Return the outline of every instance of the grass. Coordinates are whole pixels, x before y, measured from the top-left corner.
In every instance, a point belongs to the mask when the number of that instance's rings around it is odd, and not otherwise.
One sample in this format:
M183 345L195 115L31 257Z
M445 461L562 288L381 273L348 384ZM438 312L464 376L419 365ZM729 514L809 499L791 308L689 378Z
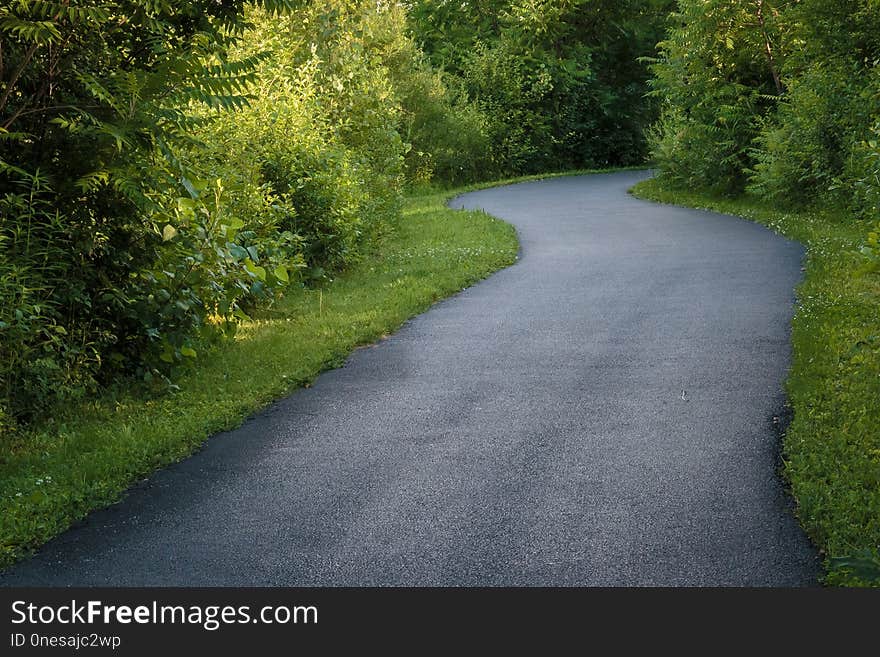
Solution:
M719 198L698 192L667 189L656 178L636 185L632 193L648 200L713 210L749 218L807 246L805 279L797 291L798 304L792 327L793 361L786 388L794 416L783 439L784 474L796 500L799 520L825 557L828 585L880 585L880 558L877 551L880 546L880 273L870 270L859 249L865 242L869 227L842 212L813 210L796 212L782 212L752 198Z
M118 501L128 487L163 466L191 455L214 432L230 429L273 400L310 383L323 371L341 364L355 347L376 341L439 300L514 262L518 244L512 227L485 214L447 210L444 203L454 193L501 184L497 181L454 190L423 188L407 198L403 221L375 256L318 291L299 290L254 321L243 325L234 341L209 354L179 381L180 392L153 399L110 395L64 411L15 445L0 445L0 568L22 557L93 510ZM869 228L837 212L780 212L751 199L721 199L698 193L668 190L652 179L638 185L634 192L642 198L740 215L759 222L808 246L806 279L798 291L798 308L793 324L794 359L787 386L794 417L784 439L785 473L796 499L801 522L826 557L828 584L868 584L869 571L858 575L858 569L876 567L880 529L880 277L869 271L858 251ZM591 172L581 171L509 179L506 183Z
M242 325L235 340L206 355L178 383L181 391L152 399L113 394L61 412L51 422L35 428L15 445L0 445L0 567L6 566L64 530L91 511L118 501L128 487L161 467L184 458L196 451L212 433L233 428L271 401L312 382L320 372L341 365L354 348L377 340L438 301L513 263L519 246L512 226L479 212L450 211L444 204L453 193L435 190L407 198L402 222L375 255L319 290L297 290L253 321Z
M548 172L473 183L465 185L457 185L453 187L433 182L413 186L410 191L411 197L417 197L443 193L448 193L450 197L464 193L505 185L556 178L595 174L605 174L626 171L642 171L648 169L647 165L638 165L614 167L595 169L576 169L553 172Z

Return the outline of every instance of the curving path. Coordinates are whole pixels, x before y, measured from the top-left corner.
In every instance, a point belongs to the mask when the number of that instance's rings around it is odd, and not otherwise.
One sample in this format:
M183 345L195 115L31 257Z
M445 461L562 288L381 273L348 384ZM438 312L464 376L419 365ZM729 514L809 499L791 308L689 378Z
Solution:
M455 206L485 209L517 226L523 250L520 262L409 322L393 337L353 355L345 367L322 375L314 387L291 395L233 432L217 435L198 455L158 473L119 504L98 513L1 577L6 585L809 585L817 581L817 557L791 514L790 504L776 475L778 443L771 419L782 407L794 289L800 278L801 247L751 223L727 216L641 202L625 191L648 173L629 172L526 183L464 195Z

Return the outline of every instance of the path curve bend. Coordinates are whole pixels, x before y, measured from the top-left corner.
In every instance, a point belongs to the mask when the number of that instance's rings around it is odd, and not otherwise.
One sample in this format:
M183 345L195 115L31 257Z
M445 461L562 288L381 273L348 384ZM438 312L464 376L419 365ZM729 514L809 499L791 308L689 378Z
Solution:
M778 440L772 424L783 405L795 287L801 278L802 247L758 225L732 217L644 202L626 194L647 172L627 172L531 182L470 193L452 202L456 207L481 208L516 225L523 249L518 263L431 309L373 348L358 350L344 366L250 419L239 429L216 436L196 456L159 472L114 507L98 512L1 576L4 585L807 585L817 582L818 558L796 521L777 472Z

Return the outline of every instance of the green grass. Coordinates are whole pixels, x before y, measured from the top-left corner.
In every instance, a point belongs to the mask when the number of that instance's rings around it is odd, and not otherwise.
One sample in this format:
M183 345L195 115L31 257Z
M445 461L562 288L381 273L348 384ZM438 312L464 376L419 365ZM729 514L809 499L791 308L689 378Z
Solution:
M597 174L605 174L626 171L642 171L649 168L647 164L606 168L598 169L577 169L525 175L496 180L473 183L467 185L450 187L441 183L432 182L413 186L410 190L410 196L415 197L425 196L447 192L452 196L464 193L505 185L564 177Z
M484 213L451 211L444 206L452 192L436 191L407 198L403 218L375 255L319 290L298 290L239 330L235 340L211 352L178 382L181 391L152 399L112 395L64 411L14 444L0 446L0 567L25 555L91 511L117 501L129 486L161 467L191 455L213 433L238 426L245 417L283 395L311 383L320 372L340 365L355 347L376 341L439 300L514 262L519 245L513 227Z
M439 300L512 263L518 247L513 227L482 213L449 211L444 205L453 192L426 188L408 198L403 220L376 255L319 290L291 292L284 301L240 329L235 341L210 353L179 381L180 392L153 399L109 395L63 412L13 445L0 445L0 567L15 561L93 510L117 501L131 484L196 451L212 433L231 428L273 400L309 383L322 371L340 365L354 348L375 341ZM640 183L634 191L640 197L745 216L805 244L808 249L806 280L798 290L799 306L793 325L794 358L787 389L795 415L784 439L785 472L797 501L800 520L827 558L829 584L863 584L843 558L869 552L876 560L880 529L880 276L868 271L858 251L868 227L831 212L779 212L753 200L715 198L697 193L665 190L656 180ZM519 182L587 171L523 177L503 182ZM499 182L470 186L457 192L494 186Z
M666 189L656 178L637 185L632 192L640 198L738 215L761 223L807 246L805 279L797 291L798 305L792 328L793 361L786 388L794 416L783 439L784 473L795 497L800 521L826 558L827 585L880 585L875 579L880 541L880 274L870 271L858 248L865 243L869 227L842 212L812 210L797 212L779 211L753 198L724 199L697 192Z

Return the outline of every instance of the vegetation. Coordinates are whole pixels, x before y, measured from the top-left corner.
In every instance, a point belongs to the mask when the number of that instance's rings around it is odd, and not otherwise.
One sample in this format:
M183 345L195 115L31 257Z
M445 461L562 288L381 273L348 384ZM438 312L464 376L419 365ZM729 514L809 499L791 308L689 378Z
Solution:
M0 435L18 433L59 405L88 398L109 387L138 385L146 395L177 388L180 373L211 346L230 338L255 309L277 303L288 290L311 286L364 260L372 244L399 225L403 189L409 183L464 181L571 166L639 161L645 152L640 128L651 119L651 104L641 98L648 72L634 58L652 51L667 3L555 2L495 1L490 25L483 19L439 48L437 17L453 16L459 3L274 0L256 2L132 3L120 0L14 1L0 8L0 398ZM489 5L465 2L465 10L483 15Z
M423 0L412 3L413 31L433 64L447 72L450 85L466 94L484 117L483 125L491 156L482 168L481 178L570 169L639 164L645 160L646 148L643 132L655 118L654 103L646 101L648 72L638 59L653 54L674 3L668 0L492 0L465 3L447 0Z
M747 190L759 198L797 208L815 204L838 207L863 217L877 217L880 182L880 65L880 11L875 0L848 0L832 3L816 0L680 0L673 28L660 46L661 56L653 62L652 94L661 102L661 118L651 133L652 153L666 184L732 194Z
M876 224L880 209L880 7L875 0L848 0L830 3L819 0L681 0L672 26L653 64L653 94L661 104L661 117L649 136L660 178L641 187L639 193L653 199L717 209L754 218L804 243L809 251L806 280L799 291L799 306L793 329L794 363L787 387L795 416L784 443L787 475L797 500L801 522L828 559L830 584L880 584L880 383L880 273Z
M0 507L0 561L9 560L116 495L135 478L194 449L209 432L232 424L267 400L310 379L353 347L384 333L427 304L509 262L515 245L509 230L485 217L453 215L439 207L440 195L413 201L410 190L561 170L656 163L660 177L640 190L653 199L705 205L750 216L807 243L811 256L795 325L795 363L789 386L795 416L785 443L787 467L803 522L828 557L831 583L865 583L876 577L880 547L877 299L880 274L880 7L877 0L362 0L235 0L229 1L11 0L0 5Z
M234 314L255 298L270 298L296 265L296 258L273 247L271 232L229 212L224 185L200 179L190 161L198 145L193 133L208 111L242 107L259 58L232 60L226 54L243 27L242 2L49 2L20 0L0 7L0 145L0 242L4 247L0 267L0 432L13 430L64 400L80 398L132 371L147 384L170 380L175 366L196 355L196 342L232 332ZM268 0L261 5L270 13L288 9L287 3Z
M777 211L759 199L727 197L668 188L654 179L638 184L633 193L649 200L698 207L747 217L807 245L806 278L798 290L797 310L793 323L793 363L787 384L788 399L794 414L783 441L784 471L798 504L798 515L804 527L829 560L829 584L858 584L876 580L878 564L874 551L880 540L880 408L877 402L880 389L880 278L867 267L858 250L863 241L860 225L841 213L819 210Z
M253 318L242 321L234 338L215 348L207 358L197 360L178 380L178 392L150 397L123 391L107 393L68 407L53 421L19 439L0 443L0 566L5 565L64 529L91 510L115 501L128 485L158 468L192 453L211 433L237 426L245 416L286 392L310 383L323 370L340 365L355 346L370 343L394 331L408 318L515 260L518 244L512 227L483 213L453 211L444 207L449 193L432 193L407 199L401 224L361 261L343 274L312 288L294 289L270 309L253 313Z

